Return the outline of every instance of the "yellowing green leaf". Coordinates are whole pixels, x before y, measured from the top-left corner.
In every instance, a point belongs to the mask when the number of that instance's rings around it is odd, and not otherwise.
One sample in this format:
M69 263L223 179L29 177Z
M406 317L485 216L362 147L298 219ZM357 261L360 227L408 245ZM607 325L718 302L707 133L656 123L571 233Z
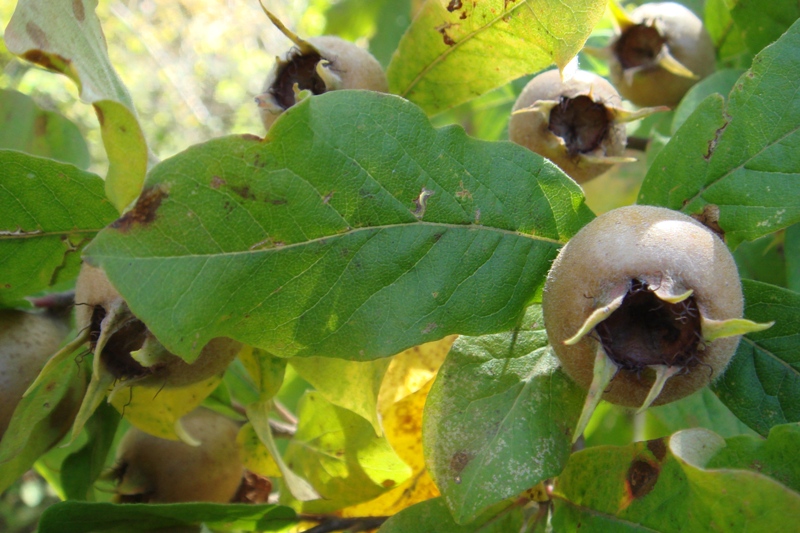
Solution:
M275 477L281 477L282 473L277 463L268 450L259 439L251 423L246 423L240 430L237 436L237 442L241 450L243 463L246 468L262 476Z

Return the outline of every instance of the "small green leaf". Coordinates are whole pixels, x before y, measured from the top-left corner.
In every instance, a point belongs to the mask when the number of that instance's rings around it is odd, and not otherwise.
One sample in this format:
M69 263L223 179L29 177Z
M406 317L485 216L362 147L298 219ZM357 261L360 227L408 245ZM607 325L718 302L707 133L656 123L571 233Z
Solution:
M707 429L690 429L679 432L668 438L635 443L625 447L604 446L586 449L572 455L563 473L558 477L554 491L555 505L553 520L554 530L573 531L578 527L600 532L609 531L703 532L721 528L727 531L779 531L785 527L787 516L795 516L800 508L800 494L764 475L747 470L711 469L709 459L726 446L725 440Z
M710 35L717 51L718 58L727 66L748 67L754 55L749 52L742 33L733 20L728 6L729 0L706 0L703 15L704 24Z
M259 401L264 402L272 399L278 392L283 384L287 363L286 359L277 357L261 349L245 346L238 356L259 393Z
M800 492L800 464L797 460L797 451L800 447L800 425L795 423L776 426L770 430L767 440L761 438L748 435L737 436L726 440L726 447L720 450L705 466L710 469L747 469L770 477L795 491Z
M327 402L319 393L309 392L302 398L298 408L298 428L287 449L284 458L289 468L298 472L310 482L323 499L305 502L301 505L304 511L316 513L335 510L372 499L409 478L411 474L410 468L398 457L384 437L376 437L374 430L368 421L356 414Z
M787 240L790 227L784 232L780 232L762 237L753 241L742 243L733 254L741 277L783 287L787 287L787 273L788 263L794 252L792 248L793 244ZM800 242L798 245L798 252L800 252Z
M270 505L190 503L174 504L120 504L65 501L49 507L42 516L39 525L38 533L96 533L105 531L124 532L150 532L165 528L205 524L212 528L227 531L243 530L265 532L280 531L296 522L296 513L287 507Z
M461 533L506 533L521 530L524 520L521 509L517 507L503 509L495 516L485 516L483 521L479 520L466 525L460 525L454 522L453 518L443 498L434 498L411 506L394 515L380 527L377 533L428 533L432 532Z
M393 355L403 350L454 333L479 334L511 328L543 284L549 266L561 245L592 217L579 187L548 161L515 144L470 140L458 126L434 130L420 109L399 97L362 91L335 91L306 99L283 114L272 127L265 142L251 136L230 136L198 145L152 168L146 190L134 209L98 236L87 249L87 261L102 266L131 308L169 350L192 362L209 339L225 335L282 357L318 355L365 361Z
M378 393L384 376L391 360L387 358L371 361L363 362L321 357L311 357L307 358L292 358L291 363L299 375L308 382L331 403L352 411L369 421L372 425L376 434L380 436L382 432L377 410Z
M71 2L55 2L48 0L20 0L5 31L5 41L9 51L50 70L65 74L77 84L82 101L94 105L101 127L110 165L105 188L108 197L120 213L138 195L147 170L148 150L129 93L110 62L104 37L96 12L97 0L75 0Z
M779 38L800 16L800 4L795 0L773 0L767 3L756 0L727 0L730 7L730 13L751 53L756 54L768 45Z
M478 337L458 337L440 370L427 400L423 422L423 440L428 468L458 524L469 523L488 507L515 495L560 472L569 457L573 432L586 394L563 373L548 347L540 306L532 306L526 314L521 331Z
M30 97L14 90L2 89L0 93L0 149L13 149L37 156L54 159L66 163L71 163L84 170L89 167L90 159L87 145L76 125L68 119L57 113L39 108Z
M712 386L714 391L737 417L765 437L774 425L800 421L800 307L800 294L775 286L743 279L743 287L745 298L745 316L755 321L775 321L775 326L765 331L746 335L740 342L737 351L725 372Z
M724 231L726 241L733 250L742 241L755 239L800 221L800 194L797 186L800 172L800 96L795 81L800 72L800 22L793 25L777 42L763 50L754 60L752 68L739 78L725 103L718 94L707 97L688 118L651 165L640 192L638 203L664 206L691 214L701 213L707 204L719 206L719 224Z
M526 74L532 74L554 64L562 69L578 53L603 14L606 2L601 0L580 0L567 3L554 0L486 0L482 2L427 0L401 40L387 71L391 92L401 95L420 105L429 114L434 114L476 97Z
M756 435L749 427L738 419L730 410L707 386L689 396L677 401L648 409L645 414L645 433L647 439L667 436L680 430L698 427L709 429L724 437L728 437L745 434Z
M81 250L99 231L116 217L117 213L104 197L102 180L96 175L79 170L73 166L11 150L0 150L0 220L0 307L27 306L24 297L44 290L58 282L75 278L79 272Z

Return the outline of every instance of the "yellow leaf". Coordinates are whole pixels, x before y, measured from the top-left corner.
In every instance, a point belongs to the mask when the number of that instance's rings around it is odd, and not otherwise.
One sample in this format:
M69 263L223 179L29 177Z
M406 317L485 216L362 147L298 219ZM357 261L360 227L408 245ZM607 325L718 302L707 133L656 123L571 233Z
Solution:
M243 462L245 468L260 475L270 477L281 477L282 474L278 465L267 449L261 442L252 425L249 422L242 427L237 436L237 443L241 450Z
M149 387L137 386L122 388L112 396L111 403L132 425L152 435L171 440L183 440L176 430L176 423L183 416L198 407L209 394L217 387L221 380L220 376L215 376L187 387L163 389Z

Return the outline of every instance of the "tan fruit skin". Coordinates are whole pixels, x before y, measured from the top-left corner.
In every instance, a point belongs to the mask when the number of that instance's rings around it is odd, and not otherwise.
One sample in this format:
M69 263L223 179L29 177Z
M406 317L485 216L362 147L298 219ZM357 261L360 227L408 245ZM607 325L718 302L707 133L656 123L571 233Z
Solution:
M193 384L223 372L241 349L241 343L230 339L219 337L211 340L203 349L195 362L190 365L177 356L172 355L165 364L153 374L135 382L137 386L168 387L179 387ZM79 331L90 325L94 306L100 305L108 309L113 301L122 298L117 290L112 286L104 272L100 269L84 263L76 284L75 300L76 304L76 325Z
M167 503L196 501L226 503L232 499L240 485L244 470L236 442L238 426L230 419L206 409L198 409L181 419L187 431L202 443L196 448L180 441L172 441L156 437L132 427L121 440L117 453L117 464L127 464L119 489L125 494L146 492L151 494L149 503Z
M545 116L539 113L511 114L508 128L510 140L533 151L557 164L562 170L578 183L583 183L598 176L610 169L612 165L602 164L589 164L574 157L570 157L562 140L548 129L549 123ZM573 78L562 84L558 70L551 70L536 76L525 87L512 108L512 112L528 107L541 100L548 101L558 101L561 96L572 98L591 95L593 101L614 107L621 107L621 98L612 85L605 79L592 73L579 70ZM616 123L611 126L604 142L591 155L606 156L623 156L627 137L624 123Z
M0 440L7 428L13 413L24 393L37 376L46 362L57 350L69 331L68 320L40 312L36 313L17 310L1 310L0 315Z
M362 89L388 93L388 84L386 76L380 64L369 52L350 42L335 36L320 36L307 39L308 43L315 47L322 57L331 63L330 67L341 79L342 85L341 89ZM265 128L268 131L272 124L280 115L260 108L259 112ZM275 81L278 71L278 61L276 61L263 86L262 92L267 92ZM293 51L289 50L281 57L281 61L287 61Z
M660 275L665 283L674 282L678 293L693 288L697 305L704 318L720 320L743 317L743 297L738 271L732 256L723 242L702 224L681 213L663 208L644 206L627 206L602 215L579 231L562 250L553 264L544 289L543 302L544 319L549 341L567 373L586 390L590 387L598 343L588 335L573 346L565 346L563 341L573 336L596 307L596 302L614 286L645 274ZM737 347L740 337L734 336L707 343L703 363L669 379L653 405L669 403L698 390L720 376ZM602 398L618 405L640 407L653 383L653 373L648 369L638 378L636 373L619 371Z
M714 72L716 59L713 43L701 20L685 7L676 3L666 2L645 4L633 10L628 16L636 23L654 19L658 20L662 35L667 37L666 43L672 56L698 77L694 79L678 76L658 66L636 73L630 81L626 80L621 65L612 52L609 64L609 75L614 85L622 96L641 107L664 105L672 107L676 106L690 88L700 80Z

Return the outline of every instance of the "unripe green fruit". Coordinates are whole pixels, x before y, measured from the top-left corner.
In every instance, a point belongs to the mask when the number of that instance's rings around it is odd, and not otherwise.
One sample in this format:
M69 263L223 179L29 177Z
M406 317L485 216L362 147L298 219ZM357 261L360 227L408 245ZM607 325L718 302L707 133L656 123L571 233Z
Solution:
M562 82L558 70L551 70L536 76L526 85L514 105L508 127L509 139L552 161L578 183L583 183L605 172L615 163L635 161L631 158L623 156L627 139L625 122L646 116L658 109L646 109L633 113L622 109L620 96L611 84L601 77L589 72L577 71L570 80Z
M548 276L543 295L543 312L548 338L565 371L591 395L625 406L643 406L663 404L682 398L703 387L722 373L735 351L742 333L766 328L742 319L743 296L736 264L726 245L711 230L684 214L663 208L646 206L628 206L603 214L580 230L561 251ZM598 381L599 364L605 359L612 368L605 383Z
M47 312L29 312L17 310L0 310L0 441L8 426L14 411L27 388L35 379L48 359L56 352L69 331L67 317L62 314Z
M640 106L677 105L689 89L698 81L714 71L716 58L713 43L701 20L685 7L673 2L643 4L621 20L617 17L622 31L610 45L609 69L611 81L623 97Z
M277 58L274 66L265 81L262 94L256 98L262 122L267 130L282 112L296 103L297 91L309 91L313 94L321 94L331 90L348 89L362 89L388 93L388 82L380 64L370 53L354 44L335 36L323 36L302 40L290 33L288 34L298 45L285 53L283 57ZM286 30L281 24L280 29Z
M198 409L182 418L183 425L192 436L200 442L200 446L191 446L183 442L162 439L148 434L136 428L131 428L122 439L117 450L117 462L113 474L117 481L117 501L124 503L168 503L196 501L226 503L233 498L242 480L244 470L236 441L238 426L228 418L207 409Z
M79 330L88 329L91 348L93 353L104 329L111 326L117 330L107 338L100 355L103 367L122 383L156 387L179 387L192 384L222 373L239 352L241 343L227 338L214 338L204 347L196 361L191 364L165 350L152 335L144 324L129 312L123 299L102 270L84 263L77 281L75 294L76 310L76 324ZM144 361L141 355L138 362L131 353L140 354L147 351L148 360ZM110 326L108 316L118 319Z

